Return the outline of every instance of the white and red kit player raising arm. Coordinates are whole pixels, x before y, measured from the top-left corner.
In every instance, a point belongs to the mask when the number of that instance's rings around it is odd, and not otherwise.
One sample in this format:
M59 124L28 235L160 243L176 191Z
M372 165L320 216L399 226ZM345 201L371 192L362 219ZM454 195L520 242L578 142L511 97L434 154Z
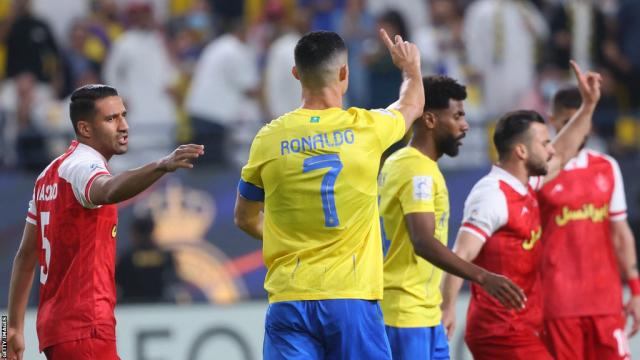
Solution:
M595 151L582 148L576 157L570 160L556 178L546 183L538 193L543 232L542 238L543 258L541 265L545 333L552 356L558 360L589 359L628 359L630 355L624 330L625 320L624 310L633 318L632 335L636 333L640 325L640 283L636 261L635 241L627 220L624 185L618 164L613 158ZM554 97L550 124L559 132L580 107L580 93L576 87L560 90ZM626 280L631 290L631 298L623 310L621 278Z
M568 160L575 156L583 139L590 131L592 114L600 96L600 75L595 73L584 74L573 61L572 66L579 84L582 101L582 106L552 144L543 117L534 111L517 111L506 114L498 122L493 139L499 155L499 162L472 189L465 203L463 223L458 234L454 250L458 256L488 270L508 277L524 290L527 300L526 307L519 311L507 310L481 288L472 284L472 294L468 312L465 339L475 359L552 359L541 338L542 328L542 297L537 265L541 261L542 247L540 243L541 231L539 208L535 192L542 184L554 178ZM455 321L455 300L462 284L462 279L446 274L443 286L443 324L450 334L453 330Z
M137 195L167 173L180 168L193 168L191 162L205 152L201 145L182 145L166 157L141 167L112 176L106 162L113 156L125 153L128 147L128 127L124 105L115 88L103 85L87 85L74 91L71 97L70 114L76 137L67 151L55 160L38 176L29 208L22 240L14 261L9 293L8 360L21 360L24 352L24 317L35 268L39 261L40 294L36 327L39 341L39 348L49 360L117 360L114 310L116 298L114 277L117 223L117 208L114 204Z

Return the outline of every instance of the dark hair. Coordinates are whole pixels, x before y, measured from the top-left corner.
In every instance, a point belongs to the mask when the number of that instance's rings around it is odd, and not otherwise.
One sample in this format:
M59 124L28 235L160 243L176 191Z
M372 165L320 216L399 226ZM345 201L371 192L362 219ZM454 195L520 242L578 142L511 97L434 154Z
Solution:
M529 110L520 110L507 113L498 121L493 138L493 140L499 155L501 159L510 152L514 144L522 140L525 135L526 135L531 123L535 122L544 124L545 122L542 116L535 111Z
M445 76L435 75L437 76L427 76L423 77L423 84L425 95L425 100L424 111L448 109L450 99L461 101L466 99L467 97L466 87L458 83L455 79Z
M337 54L346 51L346 47L344 41L337 33L329 31L316 31L305 34L297 43L294 51L295 65L301 78L305 80L305 84L319 85L322 86L324 82L322 78L322 67Z
M387 23L391 25L397 29L398 33L405 41L409 40L410 36L406 22L404 18L401 13L395 10L387 10L378 17L378 22L383 22Z
M552 103L552 108L553 114L563 109L577 109L581 106L582 100L579 89L575 86L571 86L560 90L554 95Z
M71 95L71 100L69 105L71 122L72 122L74 130L77 134L77 123L81 120L91 120L95 114L95 101L104 98L112 96L118 96L117 90L114 88L106 85L98 84L89 84L76 89Z

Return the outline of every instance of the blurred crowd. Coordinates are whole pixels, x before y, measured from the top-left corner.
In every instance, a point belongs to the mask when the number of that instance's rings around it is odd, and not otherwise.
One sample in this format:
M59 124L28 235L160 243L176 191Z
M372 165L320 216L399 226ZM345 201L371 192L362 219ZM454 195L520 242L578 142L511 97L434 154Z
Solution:
M68 97L72 90L87 83L102 82L116 87L127 104L130 133L130 152L114 161L115 170L137 165L170 152L176 142L194 141L206 145L207 156L201 159L217 166L240 166L246 159L252 137L262 124L300 105L300 87L291 74L294 46L302 33L320 29L336 31L347 41L350 63L350 85L345 104L371 108L385 107L397 98L401 77L376 34L378 27L416 43L422 54L423 74L446 74L468 85L467 115L472 127L465 143L464 156L446 161L445 167L476 166L491 159L489 135L497 117L507 111L526 107L547 115L550 97L570 80L569 59L575 59L583 69L597 70L604 76L603 95L596 114L591 145L618 156L637 156L640 145L640 27L640 1L632 0L281 0L0 0L0 168L39 170L66 148L73 133L68 115Z

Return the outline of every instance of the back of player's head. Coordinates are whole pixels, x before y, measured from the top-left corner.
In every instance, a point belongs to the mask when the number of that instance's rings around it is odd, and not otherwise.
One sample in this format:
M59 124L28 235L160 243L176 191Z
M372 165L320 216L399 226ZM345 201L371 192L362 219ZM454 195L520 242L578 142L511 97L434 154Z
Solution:
M527 139L529 129L532 123L538 123L545 124L544 118L540 114L535 111L529 110L520 110L507 113L498 121L493 138L494 143L500 158L503 158L508 155L517 143L525 142Z
M80 87L71 94L70 105L70 116L74 130L77 134L77 123L81 120L91 120L95 115L96 109L95 102L100 99L112 96L118 96L118 91L114 88L106 85L98 84L91 84Z
M425 102L424 111L441 110L447 109L450 105L448 101L453 100L461 101L465 100L467 96L466 87L458 83L455 79L445 76L435 75L437 76L427 76L423 77L423 84L425 95Z
M552 102L552 111L554 115L564 110L577 110L581 105L582 101L580 93L578 88L574 86L559 90L554 96Z
M295 64L298 73L303 86L311 88L321 88L327 86L330 77L335 76L335 72L346 62L346 47L344 41L337 33L328 31L314 31L306 34L299 40L294 50Z

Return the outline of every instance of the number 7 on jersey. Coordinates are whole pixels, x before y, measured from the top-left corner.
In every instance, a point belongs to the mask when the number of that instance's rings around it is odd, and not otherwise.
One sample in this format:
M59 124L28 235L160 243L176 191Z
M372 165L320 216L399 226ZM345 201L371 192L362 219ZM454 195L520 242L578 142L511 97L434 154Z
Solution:
M334 186L338 175L344 166L337 154L326 154L324 155L318 155L305 159L303 165L303 173L324 168L330 168L324 176L321 183L320 192L326 227L335 227L339 226L339 220L336 208L334 194Z

